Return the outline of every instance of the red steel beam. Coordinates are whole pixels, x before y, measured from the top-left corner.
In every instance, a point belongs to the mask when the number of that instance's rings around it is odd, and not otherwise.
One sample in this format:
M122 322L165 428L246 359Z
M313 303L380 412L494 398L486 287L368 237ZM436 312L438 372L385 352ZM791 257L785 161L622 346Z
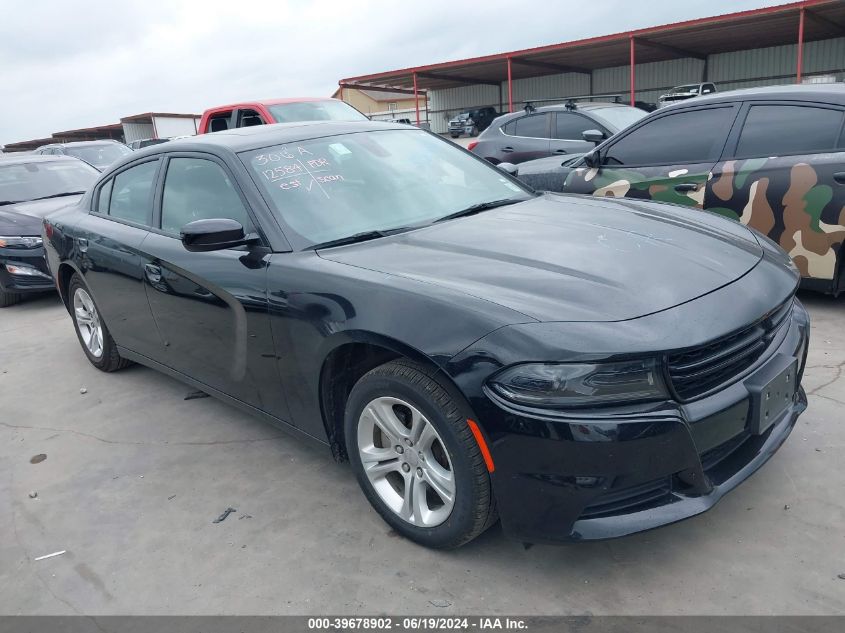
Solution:
M629 38L630 56L630 104L633 108L635 104L635 38L632 34Z
M803 52L804 33L805 15L805 8L803 5L799 11L799 24L798 33L797 56L796 83L800 84L802 80Z
M419 128L420 122L420 117L418 97L417 77L417 73L415 71L413 74L414 95L416 115L416 124Z
M507 57L507 68L508 90L508 94L509 112L512 113L513 111L513 102L512 79L512 64L511 57Z

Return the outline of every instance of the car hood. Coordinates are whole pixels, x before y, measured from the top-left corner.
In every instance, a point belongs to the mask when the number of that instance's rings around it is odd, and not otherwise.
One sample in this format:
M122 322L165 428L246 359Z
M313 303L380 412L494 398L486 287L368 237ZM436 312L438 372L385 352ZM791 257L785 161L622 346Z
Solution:
M8 210L8 207L0 207L0 235L5 236L39 236L41 233L41 220L32 216L18 213Z
M16 203L0 207L0 212L8 212L30 216L41 219L54 212L77 204L84 194L75 195Z
M741 224L704 212L678 206L628 200L595 199L583 196L546 194L528 201L369 242L318 251L324 259L448 288L496 303L540 321L620 321L661 311L711 292L742 277L760 261L763 251L752 233Z

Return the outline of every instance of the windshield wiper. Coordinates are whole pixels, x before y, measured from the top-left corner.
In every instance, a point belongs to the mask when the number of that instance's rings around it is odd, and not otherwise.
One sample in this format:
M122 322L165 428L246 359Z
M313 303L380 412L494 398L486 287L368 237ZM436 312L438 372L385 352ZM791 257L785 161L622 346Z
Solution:
M487 210L516 203L523 202L529 198L507 198L479 203L473 205L435 220L436 223L471 215Z
M71 192L58 193L46 196L31 199L28 201L33 201L42 200L61 197L68 196L77 195L81 195L85 193L85 191L77 191Z
M411 230L420 226L408 226L406 227L399 227L390 229L365 231L348 236L315 244L310 247L313 250L362 242L393 235Z

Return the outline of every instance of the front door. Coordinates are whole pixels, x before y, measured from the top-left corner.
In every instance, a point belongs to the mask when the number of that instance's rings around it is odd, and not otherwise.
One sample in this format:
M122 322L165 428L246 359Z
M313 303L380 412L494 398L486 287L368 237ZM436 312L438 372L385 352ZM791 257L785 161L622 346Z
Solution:
M845 237L845 135L843 128L843 109L833 105L792 102L761 102L747 105L742 114L743 125L729 142L724 159L716 165L706 190L705 208L740 221L768 236L790 254L803 276L827 284L826 290L837 290L833 283L842 284L843 241Z
M564 188L566 192L591 194L595 196L627 197L676 203L703 208L705 187L710 173L720 155L737 112L735 103L717 106L693 108L672 112L648 120L601 149L601 166L594 168L583 167L575 170L568 177Z
M553 119L552 138L550 144L550 154L561 155L584 153L593 149L594 143L586 141L582 136L583 132L594 129L604 133L606 137L610 135L607 130L594 121L578 113L565 111L553 113Z
M179 238L180 228L197 219L226 218L238 220L248 234L256 230L244 199L224 165L208 155L179 154L168 158L156 215L156 227L144 242L144 250L149 260L144 272L149 303L165 346L160 362L213 388L284 420L289 420L285 398L280 384L269 321L266 291L266 266L270 250L259 246L237 248L201 253L186 251Z

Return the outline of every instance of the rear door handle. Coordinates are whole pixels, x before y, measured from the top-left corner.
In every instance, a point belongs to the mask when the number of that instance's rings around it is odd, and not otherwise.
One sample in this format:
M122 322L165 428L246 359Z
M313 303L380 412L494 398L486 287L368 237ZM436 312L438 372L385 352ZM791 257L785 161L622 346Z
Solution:
M85 238L78 238L78 244L80 252L85 253L88 251L88 240Z
M845 172L837 172L835 173L834 173L833 177L836 182L840 184L845 184Z
M160 267L156 265L150 264L145 264L144 268L147 279L152 283L159 283L162 278L162 272Z
M556 154L566 154L568 153L567 150L563 149L558 149L553 151Z
M674 186L675 191L680 192L687 192L694 191L698 190L698 184L694 183L681 183Z
M513 147L507 146L508 147L503 147L501 150L502 152L509 153L514 151Z

